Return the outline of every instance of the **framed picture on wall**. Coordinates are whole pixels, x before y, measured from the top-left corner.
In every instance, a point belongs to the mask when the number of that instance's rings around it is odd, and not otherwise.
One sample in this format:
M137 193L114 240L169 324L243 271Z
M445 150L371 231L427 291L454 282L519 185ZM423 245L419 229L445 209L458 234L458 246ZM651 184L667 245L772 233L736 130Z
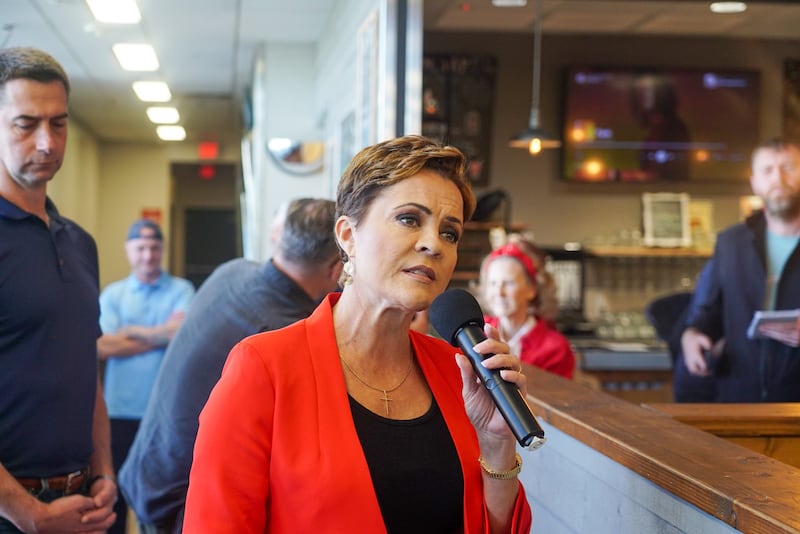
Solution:
M497 69L496 57L485 55L444 54L426 54L423 59L422 134L438 141L456 146L466 155L468 160L467 175L472 185L478 187L488 186L489 181L492 132L495 73Z
M692 244L689 220L689 195L685 193L643 193L642 198L643 239L645 246L658 247L686 247Z

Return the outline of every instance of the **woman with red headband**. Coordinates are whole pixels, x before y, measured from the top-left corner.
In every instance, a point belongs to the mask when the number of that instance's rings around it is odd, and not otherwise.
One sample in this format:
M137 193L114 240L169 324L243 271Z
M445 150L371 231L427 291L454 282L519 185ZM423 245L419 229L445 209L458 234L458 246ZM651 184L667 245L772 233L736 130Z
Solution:
M519 236L512 236L508 243L494 250L484 259L481 271L481 285L484 301L493 314L485 317L486 322L495 326L511 348L511 352L520 355L522 361L567 378L572 378L575 364L575 357L567 339L555 329L552 321L557 311L554 279L544 268L544 253L532 243Z

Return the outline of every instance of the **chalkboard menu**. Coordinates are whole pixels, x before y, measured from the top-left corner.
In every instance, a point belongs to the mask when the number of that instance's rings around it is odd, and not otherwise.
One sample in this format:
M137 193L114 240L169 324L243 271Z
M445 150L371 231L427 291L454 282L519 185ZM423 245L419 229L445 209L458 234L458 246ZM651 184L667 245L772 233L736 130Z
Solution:
M491 140L492 116L496 59L489 55L431 54L423 56L423 108L422 131L423 135L457 147L464 152L468 160L467 174L473 186L488 186Z

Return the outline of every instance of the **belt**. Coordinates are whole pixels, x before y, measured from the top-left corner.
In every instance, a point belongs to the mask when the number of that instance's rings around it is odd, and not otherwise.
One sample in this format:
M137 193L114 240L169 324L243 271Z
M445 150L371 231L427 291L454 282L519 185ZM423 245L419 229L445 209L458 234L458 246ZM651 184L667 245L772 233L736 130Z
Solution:
M67 495L75 493L82 490L88 478L89 471L87 467L82 469L65 475L46 478L16 478L17 482L27 489L36 492L47 490L63 491Z

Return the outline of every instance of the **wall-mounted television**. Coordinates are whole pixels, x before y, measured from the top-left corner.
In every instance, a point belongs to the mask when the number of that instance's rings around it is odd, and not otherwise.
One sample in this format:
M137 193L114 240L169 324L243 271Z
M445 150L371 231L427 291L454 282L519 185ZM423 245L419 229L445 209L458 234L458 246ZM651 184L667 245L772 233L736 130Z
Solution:
M568 67L566 75L563 133L563 179L574 182L748 181L750 152L759 141L760 73L755 71L712 69L664 68L655 69L583 67Z

